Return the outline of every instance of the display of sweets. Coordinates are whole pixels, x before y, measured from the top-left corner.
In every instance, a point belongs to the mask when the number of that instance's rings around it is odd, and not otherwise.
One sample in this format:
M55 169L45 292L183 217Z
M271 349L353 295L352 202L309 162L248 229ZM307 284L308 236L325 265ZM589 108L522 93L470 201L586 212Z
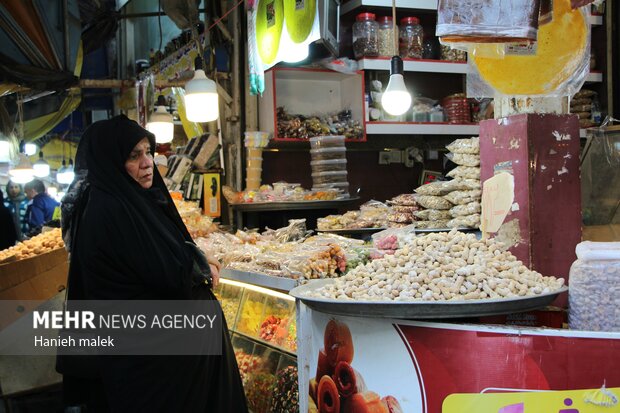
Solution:
M308 139L312 137L324 135L342 135L349 139L362 139L363 135L363 127L360 119L354 119L351 110L343 110L337 113L319 114L310 116L299 114L291 114L287 113L284 107L278 107L276 111L277 123L277 138L284 138Z
M296 366L289 366L280 370L276 374L276 381L273 390L273 396L271 402L270 412L275 413L297 413L299 410L299 402L298 371Z
M44 232L28 240L19 243L4 250L0 251L0 263L5 262L17 261L46 253L64 247L64 243L61 236L61 231L58 227L49 231Z

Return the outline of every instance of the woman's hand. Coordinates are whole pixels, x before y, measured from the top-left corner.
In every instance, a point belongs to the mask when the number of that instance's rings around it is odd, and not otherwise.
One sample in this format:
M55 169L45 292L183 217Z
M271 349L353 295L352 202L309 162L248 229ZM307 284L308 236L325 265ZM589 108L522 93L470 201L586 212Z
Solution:
M220 275L218 267L210 263L209 262L210 271L211 269L212 284L213 288L216 288L218 286L219 282Z
M205 253L207 260L208 263L210 267L212 278L213 288L216 288L219 283L220 274L221 266L220 262L211 254L209 253Z

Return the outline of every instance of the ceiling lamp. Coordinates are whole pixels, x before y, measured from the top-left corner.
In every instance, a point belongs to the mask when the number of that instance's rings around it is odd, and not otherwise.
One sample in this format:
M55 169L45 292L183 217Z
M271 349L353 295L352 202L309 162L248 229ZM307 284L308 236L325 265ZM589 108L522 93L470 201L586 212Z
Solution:
M34 174L37 177L45 177L49 176L50 172L50 166L48 162L43 158L43 151L39 152L39 159L33 164Z
M166 100L163 95L159 95L156 105L156 110L152 113L146 128L155 135L156 142L162 144L172 142L174 135L174 131L173 116L166 110Z
M15 167L9 170L9 175L11 176L11 180L16 183L23 184L27 183L34 179L34 170L32 165L27 155L23 153L18 154L19 163Z
M412 102L412 98L405 85L403 74L403 60L398 56L393 56L391 60L391 65L390 78L386 89L381 98L381 103L384 110L390 115L397 116L404 114L409 108ZM395 0L392 0L392 9L394 34L393 32L394 48L395 52L399 50L398 43L398 37L396 33L396 15Z
M32 156L36 154L38 150L38 148L36 144L32 143L25 143L24 148L25 154L28 156Z
M62 167L58 170L57 174L56 179L59 184L68 185L72 183L75 177L74 169L72 160L69 161L69 166L67 167L65 162L63 159L62 163Z
M11 145L11 144L8 137L1 133L0 134L0 163L6 163L10 161Z
M212 80L208 79L203 69L203 63L201 57L196 57L195 62L195 69L194 76L185 86L185 95L184 99L187 119L193 122L208 122L217 120L219 116L219 104L216 83Z

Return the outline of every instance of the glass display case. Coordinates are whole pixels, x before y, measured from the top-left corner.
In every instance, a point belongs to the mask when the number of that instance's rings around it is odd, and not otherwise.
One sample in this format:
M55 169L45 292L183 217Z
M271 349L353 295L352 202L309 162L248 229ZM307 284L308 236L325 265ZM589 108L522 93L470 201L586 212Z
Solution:
M582 199L583 223L583 240L598 241L620 241L620 125L612 125L588 130L588 139L582 152L581 163Z
M246 395L249 409L254 413L289 412L298 411L298 387L296 351L296 326L295 303L292 297L276 291L246 283L221 278L219 285L214 291L221 304L232 338L232 342Z

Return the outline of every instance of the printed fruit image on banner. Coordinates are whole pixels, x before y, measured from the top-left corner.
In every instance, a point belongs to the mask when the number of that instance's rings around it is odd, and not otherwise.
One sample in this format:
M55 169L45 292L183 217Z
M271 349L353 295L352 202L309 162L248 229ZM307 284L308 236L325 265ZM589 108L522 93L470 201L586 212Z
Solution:
M330 319L325 327L323 348L319 350L315 377L310 380L309 387L309 412L328 413L402 413L403 411L397 399L393 396L389 395L382 397L377 393L368 389L361 373L353 367L353 360L355 353L351 331L345 322L334 319Z
M295 43L302 43L309 35L312 31L316 9L316 0L284 0L284 16L287 30L291 39Z
M589 63L588 36L589 28L586 22L586 15L580 10L572 10L570 0L553 0L553 20L549 23L540 27L538 31L537 43L533 49L535 53L530 55L518 53L510 54L509 50L503 58L499 55L490 57L482 52L485 46L476 46L470 55L482 78L499 93L509 96L550 94L564 88L568 82L578 82L572 78L581 73L585 79Z
M259 0L256 18L256 36L258 51L263 63L268 65L274 63L278 53L284 20L284 9L282 0Z

